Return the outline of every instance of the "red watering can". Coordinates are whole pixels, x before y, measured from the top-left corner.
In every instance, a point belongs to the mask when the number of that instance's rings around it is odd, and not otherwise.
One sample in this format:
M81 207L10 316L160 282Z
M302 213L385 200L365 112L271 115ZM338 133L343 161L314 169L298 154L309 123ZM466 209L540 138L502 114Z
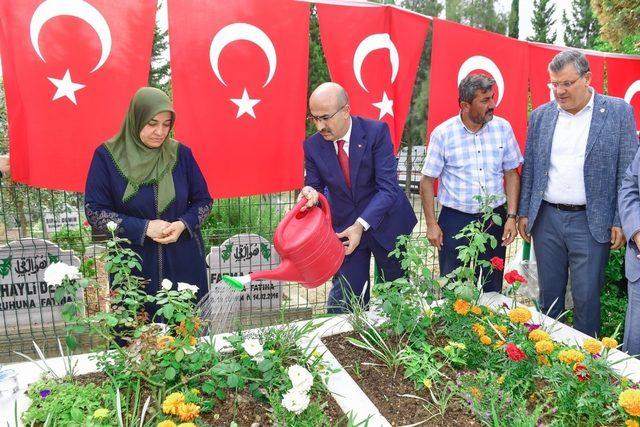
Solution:
M320 208L314 207L301 211L301 209L307 202L306 198L301 199L293 209L287 213L277 227L274 236L274 246L281 259L281 264L272 270L254 272L249 275L238 277L223 276L222 279L234 289L243 290L246 283L257 280L272 280L298 282L305 288L314 288L324 283L336 273L341 265L345 256L345 250L343 245L336 235L332 227L331 215L328 202L322 194L318 192Z

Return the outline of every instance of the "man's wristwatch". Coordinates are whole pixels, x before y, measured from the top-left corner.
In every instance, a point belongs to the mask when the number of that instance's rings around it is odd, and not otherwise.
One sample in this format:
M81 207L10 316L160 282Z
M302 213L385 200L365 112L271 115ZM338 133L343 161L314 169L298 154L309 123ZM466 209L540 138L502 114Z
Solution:
M507 213L506 218L507 216L507 219L511 218L515 219L517 218L517 214L515 213Z

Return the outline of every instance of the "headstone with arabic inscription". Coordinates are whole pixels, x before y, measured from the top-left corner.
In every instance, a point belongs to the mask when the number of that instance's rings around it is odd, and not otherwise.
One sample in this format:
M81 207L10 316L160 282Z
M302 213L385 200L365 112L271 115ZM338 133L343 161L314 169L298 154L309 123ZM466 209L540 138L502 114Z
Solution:
M239 234L231 237L218 246L211 247L211 251L207 258L207 263L209 267L209 286L210 290L209 299L215 301L216 294L228 296L227 285L221 282L222 275L241 276L257 271L272 269L279 265L280 261L279 255L269 241L256 234ZM250 282L245 291L236 293L235 298L240 302L236 305L239 310L279 310L282 298L282 281L261 281ZM219 300L222 304L226 302Z
M53 243L42 239L26 238L11 242L7 245L0 246L0 326L7 328L17 327L27 325L52 324L63 324L61 313L62 305L73 299L70 295L58 305L54 299L55 288L48 285L44 280L44 271L52 263L60 261L70 265L80 266L80 260L74 256L72 250L63 250ZM82 300L84 294L80 290L75 298Z

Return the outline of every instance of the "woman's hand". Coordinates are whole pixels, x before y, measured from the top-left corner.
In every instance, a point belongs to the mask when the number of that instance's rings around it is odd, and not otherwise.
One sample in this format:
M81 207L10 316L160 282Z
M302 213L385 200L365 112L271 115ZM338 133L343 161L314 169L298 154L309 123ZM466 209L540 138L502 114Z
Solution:
M167 244L176 242L186 227L182 221L179 220L171 223L167 223L167 227L162 230L162 236L152 239L155 241L162 244Z
M154 240L164 237L163 231L171 224L166 221L159 219L154 220L150 220L146 232L146 236Z

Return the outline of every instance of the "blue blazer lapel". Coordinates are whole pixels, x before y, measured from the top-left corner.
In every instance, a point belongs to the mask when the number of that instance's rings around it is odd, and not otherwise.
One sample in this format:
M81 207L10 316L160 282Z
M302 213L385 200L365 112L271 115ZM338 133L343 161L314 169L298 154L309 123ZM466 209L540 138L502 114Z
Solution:
M606 99L596 93L595 95L593 108L591 121L585 154L585 157L588 156L590 151L598 140L609 110L605 108L606 104Z
M338 161L337 155L335 150L335 146L333 142L326 141L322 140L320 144L320 154L322 159L327 167L333 174L340 187L347 195L351 194L346 184L346 181L342 172L342 170Z
M365 132L361 125L360 121L357 117L352 117L352 127L349 145L349 161L352 196L354 194L358 173L367 142L365 138Z

